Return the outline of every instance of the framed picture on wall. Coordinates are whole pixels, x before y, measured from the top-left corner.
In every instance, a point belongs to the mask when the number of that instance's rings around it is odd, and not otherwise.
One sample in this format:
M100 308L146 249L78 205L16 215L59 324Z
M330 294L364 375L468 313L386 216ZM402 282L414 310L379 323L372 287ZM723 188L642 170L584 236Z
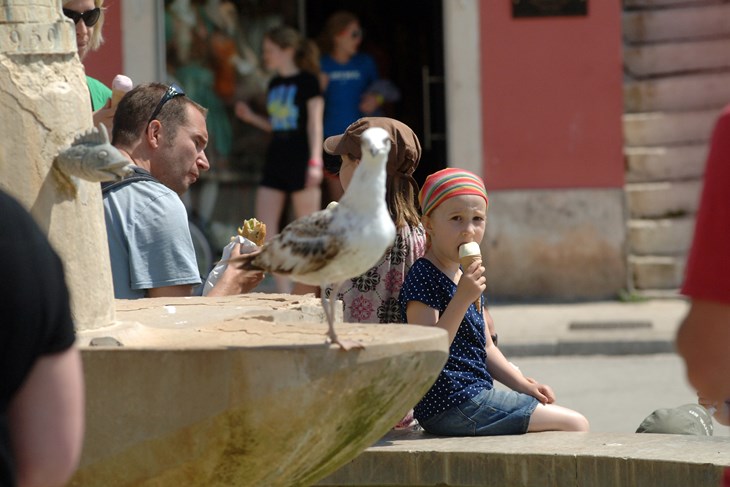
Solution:
M557 16L586 16L588 12L588 0L512 0L512 14L514 18L536 17Z

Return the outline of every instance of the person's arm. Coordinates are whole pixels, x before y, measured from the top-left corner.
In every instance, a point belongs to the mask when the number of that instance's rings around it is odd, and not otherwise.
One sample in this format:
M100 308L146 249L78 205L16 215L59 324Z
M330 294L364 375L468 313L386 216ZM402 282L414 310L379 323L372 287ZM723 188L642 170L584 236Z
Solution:
M715 125L706 162L702 194L696 219L692 245L687 260L682 293L691 298L691 309L677 332L676 347L685 362L688 380L701 396L719 403L730 399L730 355L728 347L730 340L730 258L728 252L730 241L727 230L730 223L730 212L727 202L728 192L730 188L730 105L723 110Z
M384 97L380 94L366 89L364 93L362 93L359 108L364 115L370 115L376 111L384 102ZM368 88L373 83L379 79L377 67L372 57L366 54L363 60L362 71L361 75L367 82Z
M116 106L114 107L111 106L111 97L103 107L96 111L92 112L93 123L93 127L98 127L100 123L106 126L109 136L111 137L113 123L113 119L116 111Z
M243 121L268 133L272 132L272 127L268 118L254 112L249 105L239 100L235 105L234 111L237 117Z
M513 390L527 394L534 397L543 404L554 403L554 394L549 386L543 385L527 378L507 360L498 347L494 346L491 337L487 333L487 343L486 347L487 357L487 367L490 374L496 380Z
M382 96L376 93L369 92L362 95L360 103L359 108L362 113L366 115L371 115L382 105L384 101Z
M18 487L49 486L61 486L67 483L77 466L82 451L84 423L84 396L83 375L79 351L73 347L62 352L43 356L37 360L21 388L9 404L8 416L11 442L17 469Z
M207 295L212 297L242 294L249 292L261 283L265 274L261 271L244 270L237 265L228 265L221 276ZM233 256L241 254L241 244L236 242L231 252Z
M320 72L318 79L321 92L324 93L326 90L328 86L329 82L329 78L328 74L324 72Z
M151 288L147 290L147 297L151 298L164 297L185 297L192 296L194 285L176 285L174 286L169 286L163 287Z
M322 159L323 143L323 121L324 101L322 96L316 96L307 100L307 108L308 114L307 125L307 133L309 149L310 150L306 183L306 187L317 186L321 183L323 176L323 163Z
M697 390L699 395L717 402L721 403L730 398L730 352L728 348L730 341L730 305L718 302L693 299L689 313L678 331L676 343L678 352L685 360L689 382Z

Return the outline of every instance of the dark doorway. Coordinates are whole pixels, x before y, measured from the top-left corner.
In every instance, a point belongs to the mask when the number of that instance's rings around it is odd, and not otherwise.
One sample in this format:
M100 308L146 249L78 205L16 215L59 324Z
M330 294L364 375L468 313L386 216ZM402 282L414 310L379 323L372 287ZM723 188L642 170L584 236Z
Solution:
M401 100L386 107L386 114L407 124L415 131L421 142L423 153L420 165L414 176L421 185L426 176L446 166L446 130L443 46L443 27L442 0L304 0L304 25L307 37L316 38L329 15L338 10L347 10L358 16L365 33L361 50L373 56L377 63L381 77L390 79L401 91Z

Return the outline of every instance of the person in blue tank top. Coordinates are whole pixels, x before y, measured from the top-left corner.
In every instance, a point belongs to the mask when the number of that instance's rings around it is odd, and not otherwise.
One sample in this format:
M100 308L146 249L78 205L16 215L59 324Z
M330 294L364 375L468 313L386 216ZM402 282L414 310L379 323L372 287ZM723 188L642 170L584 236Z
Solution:
M460 265L459 247L466 243L482 241L486 225L488 198L483 181L473 173L460 169L448 168L429 175L419 193L419 202L422 212L421 220L427 236L426 254L413 264L400 291L399 301L408 323L440 327L448 332L450 347L447 362L435 383L413 410L420 425L429 433L447 436L490 436L542 431L589 431L589 422L580 413L554 404L555 396L550 387L527 378L505 358L485 329L485 317L489 314L484 308L482 294L486 287L485 269L479 259L464 268ZM495 379L512 390L494 389Z
M340 11L330 15L318 40L322 55L320 61L320 81L324 98L324 111L323 130L325 138L344 133L350 124L364 116L372 116L384 101L382 96L368 90L371 85L378 80L379 76L375 62L371 56L358 51L362 41L363 32L357 16L347 11ZM337 201L343 192L336 174L336 170L327 170L325 174L328 182L328 188L331 198ZM332 160L335 164L340 161Z

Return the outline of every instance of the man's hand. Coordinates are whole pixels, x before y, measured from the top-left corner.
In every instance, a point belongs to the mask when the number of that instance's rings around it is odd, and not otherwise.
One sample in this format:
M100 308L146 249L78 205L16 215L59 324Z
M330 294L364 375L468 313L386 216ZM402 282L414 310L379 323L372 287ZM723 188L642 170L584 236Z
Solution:
M208 296L224 296L242 294L249 292L259 285L264 277L263 271L257 270L245 270L236 265L229 264L224 271L220 278L208 294ZM241 243L236 243L231 251L231 256L241 255Z

